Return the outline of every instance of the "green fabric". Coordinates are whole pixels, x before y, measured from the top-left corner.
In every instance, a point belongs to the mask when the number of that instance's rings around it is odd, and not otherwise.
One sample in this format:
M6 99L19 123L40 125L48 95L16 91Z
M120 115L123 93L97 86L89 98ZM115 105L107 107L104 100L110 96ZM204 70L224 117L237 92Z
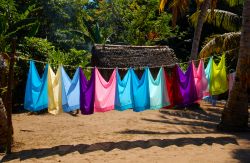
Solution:
M221 58L221 60L219 64L217 66L213 60L212 63L210 75L210 94L213 95L218 95L224 93L228 90L228 84L226 72L225 59L225 54L223 54Z

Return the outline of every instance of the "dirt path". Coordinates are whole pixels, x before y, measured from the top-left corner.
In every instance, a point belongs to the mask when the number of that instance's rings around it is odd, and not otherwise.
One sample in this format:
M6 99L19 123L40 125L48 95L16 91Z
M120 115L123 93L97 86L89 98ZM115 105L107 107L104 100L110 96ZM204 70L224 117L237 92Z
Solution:
M14 153L7 157L0 156L3 162L58 162L131 162L209 162L250 162L250 133L232 134L219 133L215 131L216 125L219 122L221 107L212 107L204 102L201 107L205 110L171 110L149 111L138 113L130 111L121 112L115 111L104 113L99 113L89 116L84 116L80 115L76 117L66 114L62 114L55 116L47 114L41 115L15 114L13 118L15 137Z

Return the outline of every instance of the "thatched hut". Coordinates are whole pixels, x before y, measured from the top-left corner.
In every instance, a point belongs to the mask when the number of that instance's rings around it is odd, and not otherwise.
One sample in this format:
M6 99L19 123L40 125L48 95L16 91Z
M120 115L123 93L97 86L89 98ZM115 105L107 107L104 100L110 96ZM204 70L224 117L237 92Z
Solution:
M92 65L98 67L114 68L117 67L121 68L132 67L143 67L147 66L151 67L165 65L173 64L177 62L178 62L178 60L175 55L173 50L167 46L140 46L118 45L103 45L97 44L93 47L92 52ZM108 80L112 72L112 70L101 70L100 68L100 71L103 76L106 80ZM160 68L152 68L154 69L150 69L155 78L159 69ZM119 71L122 77L125 74L126 70L119 70ZM137 70L137 73L140 77L143 71L144 70Z

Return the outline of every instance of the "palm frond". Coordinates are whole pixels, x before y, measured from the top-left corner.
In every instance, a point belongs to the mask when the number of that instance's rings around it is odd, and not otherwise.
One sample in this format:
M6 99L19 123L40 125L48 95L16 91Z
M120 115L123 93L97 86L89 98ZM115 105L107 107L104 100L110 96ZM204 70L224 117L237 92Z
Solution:
M244 4L244 0L225 0L223 1L227 2L230 7L242 5Z
M164 11L165 5L168 3L169 5L168 7L171 11L173 15L172 20L172 26L175 27L176 25L176 24L178 17L182 16L188 11L189 7L189 5L190 1L188 0L175 0L169 1L169 4L168 1L166 0L160 0L160 6L159 8L160 12Z
M206 19L205 17L205 22L213 25L217 27L222 28L226 30L231 32L235 31L239 31L241 24L241 19L238 15L231 12L222 10L214 9L213 12L210 8L207 12ZM189 18L190 22L193 26L196 26L198 19L198 18L200 11L197 11Z
M229 32L231 33L226 33L221 35L217 35L212 39L205 44L200 52L199 57L202 58L208 57L212 55L214 53L220 53L222 52L231 50L239 47L240 37L241 33L239 32Z
M167 2L167 0L160 0L159 11L162 12L164 11L165 6Z

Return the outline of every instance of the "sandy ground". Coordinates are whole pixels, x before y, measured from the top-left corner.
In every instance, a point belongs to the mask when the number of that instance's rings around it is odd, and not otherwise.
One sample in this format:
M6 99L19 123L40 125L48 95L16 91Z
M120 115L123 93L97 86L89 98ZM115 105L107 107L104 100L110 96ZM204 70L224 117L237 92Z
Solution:
M203 110L165 110L146 111L139 113L132 112L131 110L123 112L113 111L102 113L98 113L88 116L79 115L75 117L65 113L55 116L49 114L37 115L30 115L26 113L18 114L13 115L14 131L15 135L14 153L9 156L0 155L1 162L40 162L44 163L55 162L68 162L72 163L77 162L113 162L117 163L124 162L136 162L141 163L148 162L152 163L161 162L165 163L168 162L194 162L198 163L215 162L223 162L227 163L234 162L250 162L250 133L233 133L229 134L216 132L215 128L220 119L221 105L217 107L212 107L208 104L203 102L202 105Z

